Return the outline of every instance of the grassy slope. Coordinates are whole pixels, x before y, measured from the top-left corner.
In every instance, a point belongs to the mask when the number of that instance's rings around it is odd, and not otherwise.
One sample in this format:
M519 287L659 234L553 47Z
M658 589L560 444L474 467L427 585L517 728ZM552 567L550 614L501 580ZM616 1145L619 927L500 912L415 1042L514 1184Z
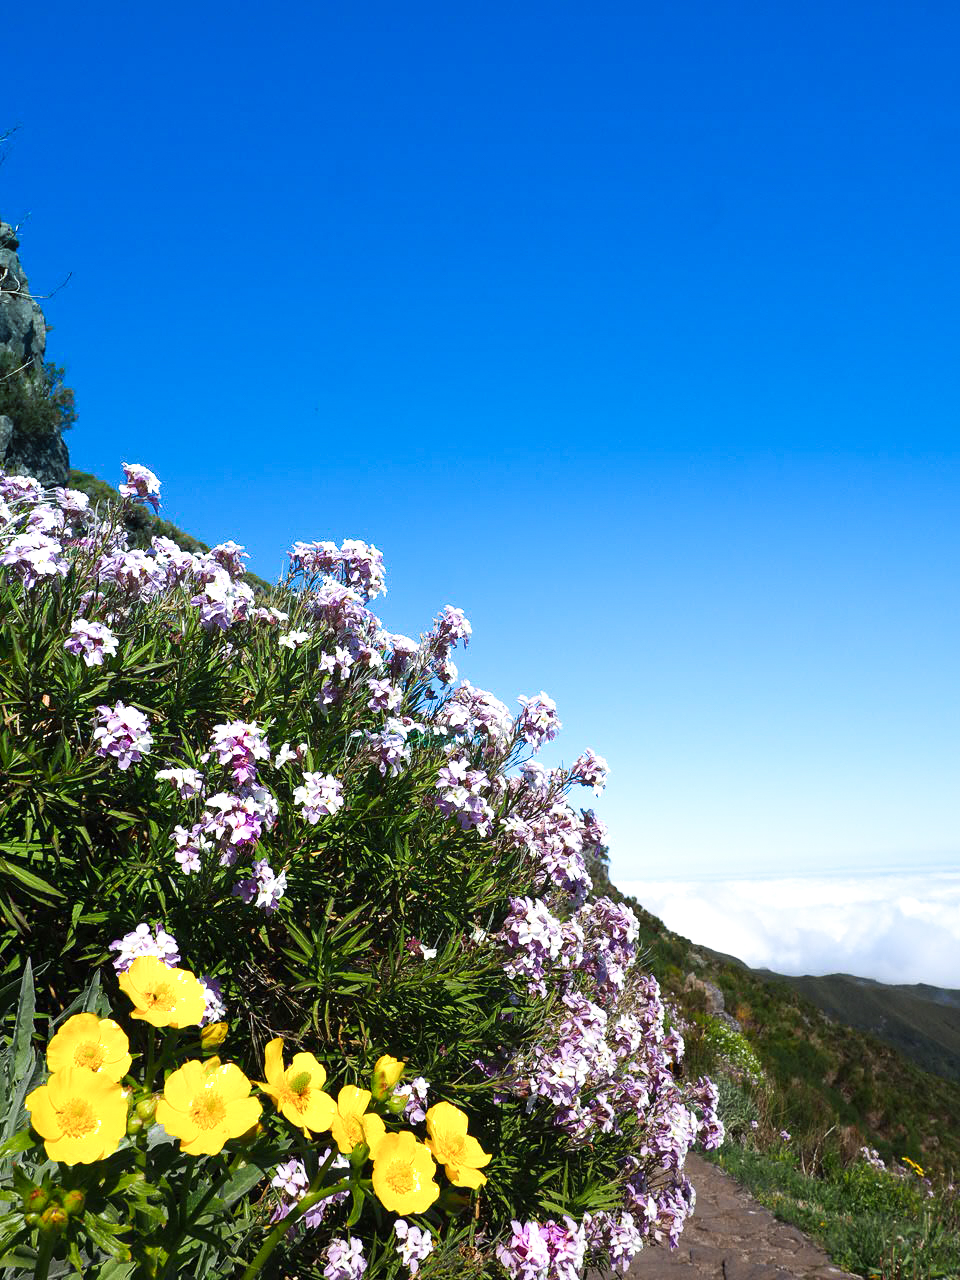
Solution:
M834 974L821 977L792 977L763 973L770 980L785 984L798 992L836 1021L869 1033L892 1045L925 1070L960 1083L960 992L923 985L897 986L878 983L844 974Z

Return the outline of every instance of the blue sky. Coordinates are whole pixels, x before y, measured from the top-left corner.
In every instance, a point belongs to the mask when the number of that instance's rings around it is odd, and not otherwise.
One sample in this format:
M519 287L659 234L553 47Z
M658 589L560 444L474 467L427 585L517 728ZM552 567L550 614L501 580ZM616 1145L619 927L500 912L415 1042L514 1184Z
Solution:
M273 15L253 4L47 6L15 15L0 101L0 126L22 125L0 174L0 217L22 224L22 261L40 295L73 276L47 305L50 357L67 364L81 416L69 442L74 466L117 480L120 460L145 462L164 480L165 514L208 542L236 536L261 575L274 577L293 538L365 537L386 552L390 591L382 611L390 627L418 634L447 601L466 608L476 633L460 672L508 700L546 688L566 724L553 760L593 745L614 769L599 811L611 827L613 871L623 880L947 867L960 861L958 624L960 103L955 78L960 12L952 5L712 3L684 4L287 5Z

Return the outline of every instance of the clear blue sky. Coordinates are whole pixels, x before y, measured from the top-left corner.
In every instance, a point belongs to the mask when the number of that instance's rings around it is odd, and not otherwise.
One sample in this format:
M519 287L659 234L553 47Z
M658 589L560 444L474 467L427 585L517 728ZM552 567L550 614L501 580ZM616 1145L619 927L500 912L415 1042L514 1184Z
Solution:
M614 767L600 813L611 826L614 870L622 878L925 865L960 860L958 635L960 332L960 11L954 3L790 3L386 5L45 4L8 19L0 123L23 125L0 175L0 216L22 224L22 259L38 294L73 276L47 305L50 356L66 364L81 415L69 442L74 465L117 481L120 460L145 462L164 480L165 514L208 542L236 536L261 574L274 577L293 538L366 537L386 552L388 626L417 634L447 601L466 608L476 635L460 671L508 700L546 688L566 721L559 756L593 745Z

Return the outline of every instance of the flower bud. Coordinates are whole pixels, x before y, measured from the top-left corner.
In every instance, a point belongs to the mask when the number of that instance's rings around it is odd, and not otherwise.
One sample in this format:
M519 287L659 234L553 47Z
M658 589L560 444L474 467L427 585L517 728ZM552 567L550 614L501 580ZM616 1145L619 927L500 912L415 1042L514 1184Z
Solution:
M400 1115L405 1109L409 1101L409 1094L402 1093L393 1095L387 1099L385 1105L388 1112L392 1115Z
M223 1044L229 1031L229 1024L224 1021L209 1024L201 1029L201 1045L204 1052L209 1052Z
M146 1122L152 1122L155 1116L158 1098L154 1095L150 1095L140 1100L136 1105L135 1111L140 1120Z
M40 1220L40 1227L42 1231L59 1235L65 1231L68 1225L68 1214L60 1205L49 1205L42 1214Z
M29 1212L24 1215L24 1220L27 1226L32 1229L38 1226L41 1220L39 1212Z
M367 1142L359 1142L353 1149L350 1154L349 1159L352 1168L357 1169L362 1168L368 1159L370 1152Z
M371 1080L371 1089L375 1098L382 1101L390 1093L403 1074L405 1063L389 1055L383 1055L377 1061L374 1067Z
M24 1195L23 1202L25 1212L33 1212L39 1214L47 1205L49 1201L49 1196L48 1192L44 1187L36 1186Z
M62 1205L67 1214L71 1216L82 1213L85 1206L85 1193L79 1189L73 1189L63 1193L62 1198Z
M144 1126L142 1118L137 1113L135 1109L128 1116L126 1127L126 1131L129 1136L134 1136L140 1133Z

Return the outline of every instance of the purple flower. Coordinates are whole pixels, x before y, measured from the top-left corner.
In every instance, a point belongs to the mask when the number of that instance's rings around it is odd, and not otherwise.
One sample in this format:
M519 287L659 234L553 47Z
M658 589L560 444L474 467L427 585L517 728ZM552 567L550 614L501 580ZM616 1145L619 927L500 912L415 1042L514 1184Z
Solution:
M126 483L118 485L118 490L121 496L126 499L140 500L150 503L156 512L160 508L159 494L161 483L154 473L141 464L129 464L123 463L122 468L126 477Z
M221 765L228 766L237 785L243 786L254 781L257 776L257 760L270 760L270 753L263 732L255 722L235 721L215 726L211 735L211 750L216 753Z
M203 788L204 776L195 769L190 767L178 767L170 766L156 773L155 777L159 781L167 781L172 783L182 799L190 799L201 793Z
M112 708L103 704L97 708L99 724L94 730L93 739L99 742L97 754L103 757L111 756L117 759L119 770L126 770L132 764L139 762L144 754L149 752L153 744L148 717L135 708L119 702Z
M42 577L66 576L69 566L62 554L62 547L59 541L39 531L27 531L15 536L0 553L0 564L9 568L22 580L26 588L33 588Z
M595 794L599 795L605 786L609 771L609 766L604 758L587 748L577 759L574 763L571 770L571 780L586 786L593 787Z
M323 1276L328 1280L359 1280L367 1268L361 1240L351 1236L349 1240L335 1239L328 1246L324 1255L326 1263L323 1270Z
M64 649L77 656L82 656L87 667L102 666L105 656L114 656L117 651L117 639L111 630L103 624L79 618L71 622L71 635L64 643Z
M401 1218L394 1221L394 1232L397 1238L396 1252L407 1267L411 1276L418 1274L420 1264L433 1250L433 1243L430 1231L422 1229L408 1223Z
M222 995L221 984L217 980L205 975L199 978L206 1000L206 1006L200 1022L201 1026L225 1020L227 1011Z
M323 817L333 815L343 806L342 783L336 777L315 772L303 772L303 784L294 790L294 800L302 809L305 820L314 825Z
M234 582L225 569L218 568L216 577L206 583L202 592L191 599L191 604L199 608L201 624L205 630L227 630L236 623L250 617L255 599L252 590L244 583Z
M366 706L374 712L380 711L391 712L398 708L402 700L402 691L386 679L369 678L366 683L371 695Z
M426 1105L430 1086L426 1079L421 1076L399 1085L394 1088L394 1096L407 1098L407 1102L402 1116L411 1124L420 1123L426 1120Z
M233 887L233 894L241 897L247 905L256 898L255 905L270 914L276 910L286 889L286 872L281 872L277 877L265 859L260 859L253 863L254 876L239 882Z
M176 939L158 924L154 933L147 923L141 923L132 931L123 937L110 943L108 949L120 952L113 962L116 972L125 972L136 958L143 956L155 956L169 967L175 967L181 958Z
M520 737L537 751L546 742L556 737L562 725L556 713L556 703L542 690L539 695L517 698L523 708L517 720L517 730Z

